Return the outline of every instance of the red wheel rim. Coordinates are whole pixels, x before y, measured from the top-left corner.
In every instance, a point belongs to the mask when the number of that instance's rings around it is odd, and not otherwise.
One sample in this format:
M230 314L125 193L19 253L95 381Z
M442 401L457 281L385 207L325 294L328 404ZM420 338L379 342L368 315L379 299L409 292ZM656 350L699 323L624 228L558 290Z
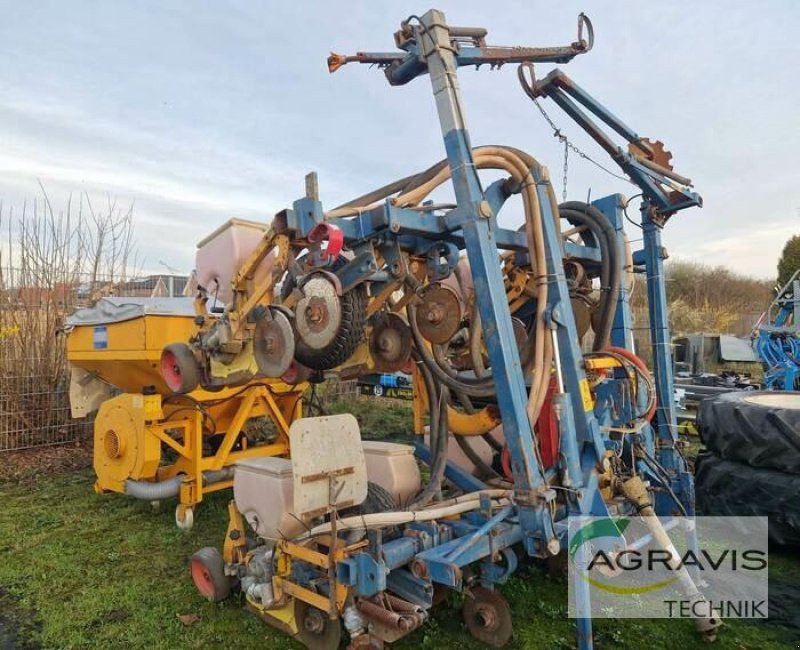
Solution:
M183 380L176 356L172 351L163 351L161 358L161 368L162 376L169 389L175 391L180 390L182 386Z
M199 560L194 559L191 563L191 574L195 585L198 590L205 598L210 599L215 596L216 589L212 578L209 572L203 563Z
M292 385L298 383L299 379L300 369L298 364L296 360L292 360L291 364L287 370L280 378L284 383Z

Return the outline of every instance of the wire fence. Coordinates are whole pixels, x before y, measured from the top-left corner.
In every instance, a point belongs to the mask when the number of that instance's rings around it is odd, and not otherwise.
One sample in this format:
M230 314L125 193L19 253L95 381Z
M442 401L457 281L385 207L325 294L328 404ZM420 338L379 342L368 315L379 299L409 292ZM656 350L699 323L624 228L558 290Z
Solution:
M412 390L410 386L393 388L380 386L380 390L376 390L376 384L355 380L344 380L346 381L333 380L327 381L319 392L320 403L324 407L333 403L350 402L362 402L375 403L378 399L381 406L389 408L397 407L407 408L412 398Z
M35 269L2 267L0 271L0 452L71 442L91 430L91 419L72 420L69 407L69 367L66 355L66 337L63 331L64 318L75 310L106 296L149 297L181 296L186 289L189 278L178 275L153 275L131 278L104 277L96 273L38 273Z

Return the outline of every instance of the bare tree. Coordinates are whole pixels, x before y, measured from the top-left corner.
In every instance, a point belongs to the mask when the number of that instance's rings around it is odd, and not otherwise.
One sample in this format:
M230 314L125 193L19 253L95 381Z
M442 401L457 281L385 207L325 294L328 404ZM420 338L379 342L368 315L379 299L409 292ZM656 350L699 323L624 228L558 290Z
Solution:
M113 294L115 286L129 279L135 260L133 206L121 207L108 196L105 210L95 210L88 194L82 192L75 211L73 195L68 195L59 211L55 209L43 185L40 183L41 194L29 202L24 202L20 211L0 205L0 225L5 231L5 250L0 251L0 437L13 435L28 436L47 431L65 421L67 368L65 347L57 332L62 328L64 316L77 306L97 294L98 287L105 287L103 294ZM0 448L14 446L0 439Z

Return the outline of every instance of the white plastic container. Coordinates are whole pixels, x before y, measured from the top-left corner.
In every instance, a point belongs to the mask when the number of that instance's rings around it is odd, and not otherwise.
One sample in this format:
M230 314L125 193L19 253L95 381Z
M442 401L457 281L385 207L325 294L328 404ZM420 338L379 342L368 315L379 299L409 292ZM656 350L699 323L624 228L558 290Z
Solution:
M235 466L233 489L236 506L256 533L266 539L292 538L303 532L305 526L292 515L293 507L293 481L292 464L289 459L274 457L259 457L240 461Z
M390 493L401 507L409 503L421 489L421 477L418 465L414 457L413 447L402 444L379 441L363 441L363 447L367 471L368 480L381 486Z
M231 286L235 274L253 252L262 239L267 228L266 224L240 219L231 219L198 243L195 266L197 283L208 291L209 299L209 309L229 306L233 296ZM256 284L264 283L273 264L275 255L274 251L269 253L258 267L254 276Z

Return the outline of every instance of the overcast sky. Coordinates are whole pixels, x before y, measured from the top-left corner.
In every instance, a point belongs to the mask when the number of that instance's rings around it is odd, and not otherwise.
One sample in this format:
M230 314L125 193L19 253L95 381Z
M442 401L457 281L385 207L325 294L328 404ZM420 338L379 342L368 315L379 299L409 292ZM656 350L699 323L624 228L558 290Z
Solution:
M319 171L322 200L328 207L430 165L444 154L427 76L400 88L390 88L379 71L351 65L330 76L324 63L328 52L392 51L394 30L409 13L423 13L429 5L404 2L105 2L0 0L0 195L6 208L37 196L40 178L54 205L64 204L67 194L85 192L99 202L107 193L124 203L135 202L138 241L148 269L158 269L160 261L182 270L192 269L195 243L230 216L267 220L302 194L306 171ZM800 232L800 127L800 49L795 28L800 22L800 3L793 0L677 2L534 0L521 2L437 2L452 24L487 27L491 45L564 45L575 39L575 17L583 9L595 23L595 50L561 67L642 135L664 141L674 155L675 170L693 179L706 207L682 212L669 223L665 237L671 256L729 266L740 272L771 277L785 239ZM514 66L497 71L462 69L461 79L473 144L502 143L525 149L550 168L560 197L562 153L538 112L517 85ZM573 200L615 192L634 193L630 187L572 156L568 184ZM600 160L604 155L550 102L548 111L576 143ZM537 75L544 76L551 66L539 65Z

